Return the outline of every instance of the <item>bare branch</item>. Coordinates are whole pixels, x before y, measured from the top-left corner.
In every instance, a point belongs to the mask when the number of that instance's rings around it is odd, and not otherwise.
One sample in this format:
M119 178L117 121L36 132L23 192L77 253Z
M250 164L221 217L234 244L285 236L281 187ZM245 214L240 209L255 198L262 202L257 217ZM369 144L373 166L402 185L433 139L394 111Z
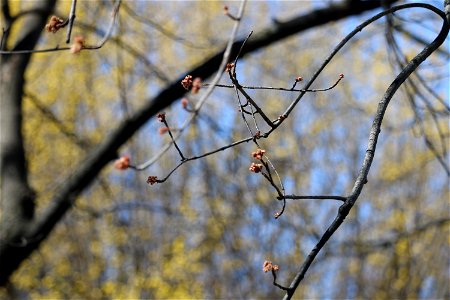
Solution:
M105 35L96 45L90 46L89 45L83 46L81 50L96 50L102 48L107 41L111 36L115 21L120 5L121 1L117 0L114 7L112 16L111 21L107 30L106 31ZM20 48L9 51L5 51L1 50L0 55L23 54L40 53L44 53L70 50L72 47L61 47L58 45L52 48L36 50L24 49Z
M444 13L433 6L426 4L413 3L397 6L378 14L362 24L364 26L357 26L358 31L378 19L386 15L399 10L414 7L421 7L432 11L442 18L444 21L440 32L433 42L426 47L410 61L390 85L379 104L370 132L368 145L363 163L351 193L344 203L339 209L337 216L332 223L327 229L319 241L309 254L291 283L288 291L283 299L291 299L298 286L303 279L307 271L317 255L330 238L343 222L360 195L364 185L367 183L367 178L375 153L378 138L383 118L389 103L396 91L418 66L440 46L445 40L449 31L449 26L446 21Z
M76 18L75 12L76 10L76 6L77 0L72 0L71 9L69 14L68 23L67 34L66 39L66 43L69 44L72 30L75 18Z

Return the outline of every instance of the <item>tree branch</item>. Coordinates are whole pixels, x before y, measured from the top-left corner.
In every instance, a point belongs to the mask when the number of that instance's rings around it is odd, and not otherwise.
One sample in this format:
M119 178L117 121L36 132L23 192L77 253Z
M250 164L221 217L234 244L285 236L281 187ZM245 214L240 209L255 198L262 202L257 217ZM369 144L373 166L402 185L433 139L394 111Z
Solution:
M291 299L298 286L303 279L307 271L317 255L330 238L343 222L360 195L364 185L367 183L367 178L375 153L378 138L383 118L389 103L396 91L418 66L440 46L445 40L449 31L449 27L444 13L433 6L426 4L413 3L394 7L377 15L362 24L366 26L378 19L390 13L403 9L414 7L421 7L432 11L444 19L444 21L440 32L436 39L426 47L408 63L387 89L381 101L379 102L377 111L370 132L368 145L362 166L351 193L345 202L339 209L337 216L332 223L327 229L319 241L309 254L300 269L291 283L288 291L283 299Z
M124 121L95 149L83 159L76 171L62 183L60 188L55 194L50 202L50 206L27 227L13 237L8 237L0 241L0 285L4 285L10 276L23 260L29 256L49 234L58 222L70 208L81 192L90 185L104 167L112 160L116 158L118 149L124 144L153 116L180 98L185 92L180 83L186 74L190 74L194 77L206 78L217 71L224 53L222 50L197 67L183 74L176 80L169 84L155 97L146 101L147 105L128 119ZM371 1L367 2L345 2L331 5L327 8L317 9L294 18L286 22L279 22L254 35L253 39L247 43L241 54L242 57L249 53L267 46L294 34L331 22L355 15L380 7L380 2ZM27 26L28 38L22 39L13 50L18 51L26 49L33 49L38 36L45 24L47 16L40 16L40 21L32 26ZM28 62L30 54L2 56L2 59L19 59L26 62L19 71L23 72ZM231 52L229 57L235 57L243 41L234 42ZM53 8L55 0L47 0L48 12ZM21 102L22 86L18 91L16 101ZM16 238L27 241L17 248ZM2 166L2 179L11 176L5 173L4 166ZM9 202L14 203L14 199L3 199L4 203ZM2 190L2 196L7 193L4 184ZM3 104L3 91L2 94L2 114L5 110ZM20 127L20 123L16 119L17 126L15 130ZM20 109L16 109L16 114L20 115ZM391 4L397 0L388 0ZM2 148L2 159L5 157ZM20 138L20 132L15 136ZM16 69L13 73L20 73ZM23 150L22 144L18 148ZM5 69L2 62L2 71ZM2 87L6 85L2 82ZM3 215L7 215L4 210Z

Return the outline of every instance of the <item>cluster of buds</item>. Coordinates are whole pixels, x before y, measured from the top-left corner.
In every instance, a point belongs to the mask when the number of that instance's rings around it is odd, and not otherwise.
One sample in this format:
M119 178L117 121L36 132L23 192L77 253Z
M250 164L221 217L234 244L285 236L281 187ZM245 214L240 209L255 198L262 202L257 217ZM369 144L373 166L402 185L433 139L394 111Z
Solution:
M260 173L265 165L258 163L252 163L249 168L249 171L256 173ZM252 157L263 162L263 163L265 162L261 160L266 152L265 150L261 149L257 149L256 151L252 152Z
M226 72L230 72L234 66L234 63L228 63L226 66L225 70Z
M339 76L340 79L344 78L344 74L342 73L340 73Z
M266 273L270 271L277 271L279 270L279 266L277 265L272 264L272 262L270 261L265 261L263 265L263 271Z
M253 152L252 153L252 157L258 160L261 160L266 151L262 149L257 149L257 151Z
M157 176L149 176L147 180L147 183L151 185L158 183L158 181Z
M53 15L50 20L49 23L46 24L45 28L47 32L49 32L56 33L60 28L64 27L64 20L58 17Z
M297 82L299 82L303 80L304 79L300 76L299 76L294 80Z
M181 82L182 86L187 90L190 90L192 86L193 82L193 78L192 75L186 75L184 79Z
M84 45L84 38L81 36L76 36L75 38L74 36L74 41L72 45L71 44L70 52L74 54L80 52Z
M202 82L200 78L198 77L194 79L193 79L192 75L186 75L184 79L181 82L181 86L182 84L183 88L189 91L190 89L194 94L198 93L201 88Z
M159 113L158 112L157 117L160 122L164 122L165 120L165 113Z
M263 165L261 164L252 163L249 168L249 171L256 173L260 173L262 171Z
M119 170L124 170L128 168L129 168L130 164L130 160L129 156L125 155L118 159L114 162L114 167Z

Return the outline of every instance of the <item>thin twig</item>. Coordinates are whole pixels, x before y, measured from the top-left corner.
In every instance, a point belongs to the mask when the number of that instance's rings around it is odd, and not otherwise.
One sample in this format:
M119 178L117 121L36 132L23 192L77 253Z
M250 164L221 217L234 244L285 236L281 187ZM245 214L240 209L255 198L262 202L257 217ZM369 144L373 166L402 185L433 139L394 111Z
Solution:
M240 18L239 16L237 17L235 16L230 13L229 14L228 8L226 5L224 8L225 11L225 15L231 19L231 20L236 21L240 21L241 16Z
M235 90L240 104L240 108L243 108L242 104L239 98L238 89L242 93L247 100L252 105L265 121L269 126L273 127L271 120L267 117L259 106L255 102L242 88L237 79L236 70L238 60L243 49L246 43L251 36L253 32L252 30L244 40L237 54L231 69L228 70L229 76ZM242 116L248 127L248 125L244 115ZM254 119L256 129L259 131L257 127L256 120ZM254 118L254 113L251 113L252 117ZM251 130L249 129L251 133L252 134Z
M317 89L296 89L290 88L292 89L277 87L253 86L246 86L240 85L243 89L258 90L274 90L290 92L317 92L328 91L332 89L337 86L337 84L341 81L343 77L339 77L339 79L329 87ZM229 88L234 88L234 85L233 85L216 84L216 87ZM210 84L205 82L204 86L209 86Z
M272 271L273 281L273 285L285 291L287 291L290 289L287 287L285 287L281 285L276 282L277 277L276 272L273 268Z
M193 122L201 108L213 91L216 83L218 83L229 60L231 53L232 47L238 31L240 21L236 21L233 28L229 38L228 43L224 52L222 60L218 70L211 84L195 106L194 111L189 119L187 119L179 129L177 133L174 137L174 141L180 138L184 130ZM165 154L171 147L172 143L167 143L157 154L147 161L135 167L136 170L143 170L149 167L159 160L161 156ZM243 15L245 7L246 1L247 0L243 0L240 5L239 12L240 20ZM218 151L222 150L218 149Z
M176 149L181 157L181 160L184 161L186 160L182 152L178 146L175 140L174 139L172 132L168 124L166 119L164 117L161 121L163 122L166 127L172 141Z
M66 40L66 44L69 44L70 42L71 34L73 27L74 21L76 17L75 13L77 0L72 0L72 3L68 21L69 21L67 31Z
M236 70L237 62L243 50L246 43L253 33L253 31L250 31L246 38L244 40L236 56L234 61L233 66L232 68L234 77L236 77Z
M2 35L0 41L0 50L3 50L6 45L5 44L7 33L9 29L4 29L6 28L2 27Z
M277 190L277 191L279 195L277 198L278 200L282 200L283 201L283 205L281 210L275 214L275 218L277 219L284 213L286 206L285 189L280 176L279 175L279 174L275 167L268 157L265 155L266 158L268 163L272 168L274 171L276 176L277 176L280 186L281 191L279 190Z
M180 167L184 164L190 161L197 160L214 154L236 146L243 143L249 142L253 140L253 137L249 137L233 143L203 154L198 156L191 157L181 162L175 167L162 179L157 182L164 182ZM139 166L135 167L129 167L131 168L139 170Z
M239 83L234 73L233 75L231 71L229 71L229 75L232 82L233 82L233 86L240 92L241 92L250 104L256 109L257 113L261 115L261 116L268 125L273 128L275 126L272 122L265 114L262 110L250 96L245 91Z
M234 89L238 102L239 106L239 110L241 113L242 118L250 134L250 135L255 136L254 135L248 123L244 114L252 115L252 117L254 117L253 112L248 112L243 108L249 105L249 97L246 97L247 102L243 105L241 101L238 88L238 84L235 84L235 82L232 78L236 78L236 66L238 58L246 42L247 42L253 31L251 31L247 37L244 40L236 56L231 68L230 69L227 67L228 72L230 80L234 83L233 84L232 88ZM258 132L258 127L255 119L255 127ZM229 15L228 10L227 8L226 11L227 15ZM255 142L257 144L256 139ZM252 110L251 106L250 109Z

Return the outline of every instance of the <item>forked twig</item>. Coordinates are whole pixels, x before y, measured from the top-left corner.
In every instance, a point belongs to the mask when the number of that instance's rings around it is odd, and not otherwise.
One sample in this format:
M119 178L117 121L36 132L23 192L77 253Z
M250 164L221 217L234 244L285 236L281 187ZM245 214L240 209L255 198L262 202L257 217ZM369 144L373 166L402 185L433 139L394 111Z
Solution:
M76 10L76 6L77 0L72 0L71 10L70 10L68 22L68 26L66 38L66 43L69 44L72 30L75 18L76 18L75 12Z
M120 6L121 0L116 0L113 10L111 21L107 30L104 36L97 44L92 46L86 45L81 48L81 50L96 50L102 48L107 41L110 37L112 33L114 26L115 20ZM71 47L61 47L58 45L52 48L32 50L16 50L8 51L0 50L0 55L17 54L41 53L46 53L51 52L71 50Z

